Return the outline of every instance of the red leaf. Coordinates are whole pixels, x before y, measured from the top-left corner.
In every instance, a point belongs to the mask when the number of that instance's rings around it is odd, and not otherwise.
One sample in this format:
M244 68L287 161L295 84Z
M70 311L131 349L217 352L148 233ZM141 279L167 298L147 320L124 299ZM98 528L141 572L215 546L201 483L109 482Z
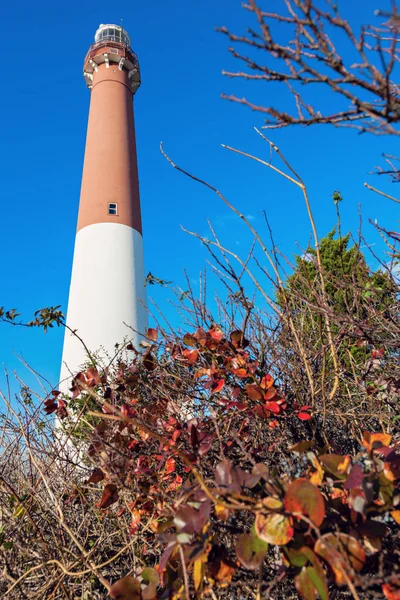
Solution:
M362 466L359 464L357 464L352 467L346 482L344 484L344 488L347 489L357 488L357 487L361 486L365 476L363 472Z
M98 504L99 508L103 509L107 508L113 504L118 501L118 495L117 486L114 484L107 484L104 489L100 502Z
M92 387L96 385L100 382L100 376L96 368L88 368L86 371L85 375L86 379L86 384L88 387Z
M223 387L225 383L225 380L223 379L217 379L213 381L211 385L211 390L214 392L212 393L217 393L222 390Z
M214 435L210 434L206 434L202 439L199 446L198 452L200 456L204 456L209 450L211 446L214 439Z
M58 408L58 403L52 399L51 399L44 401L45 407L45 409L44 410L47 415L51 414L57 410Z
M247 403L241 402L231 402L230 404L229 402L228 408L233 407L237 408L240 411L246 410L248 407Z
M176 462L174 458L172 457L170 457L166 462L166 466L165 464L166 469L166 473L170 474L175 471Z
M221 340L223 336L223 332L221 328L218 326L212 326L214 327L210 328L209 333L213 339L219 341Z
M270 411L276 414L279 414L281 411L281 407L275 402L268 402L265 404L265 408Z
M272 387L269 388L267 392L264 396L264 400L269 401L273 399L277 394L277 392L276 388L272 386Z
M197 447L199 443L199 438L197 428L195 424L196 422L197 421L193 420L195 422L189 422L188 426L190 433L190 440L191 444L193 447Z
M205 331L201 326L200 328L198 328L193 336L199 343L200 345L204 346L206 343L207 339L207 335Z
M312 418L310 414L305 412L301 412L297 414L297 416L300 420L304 421L308 420Z
M245 387L245 391L249 399L256 401L256 400L260 400L262 399L262 395L258 386L259 385L253 384L247 384Z
M143 364L145 368L149 371L153 371L156 368L157 362L156 358L153 353L151 353L149 349L144 353L143 358Z
M149 328L147 331L147 338L152 341L157 341L158 337L158 330L153 328Z
M95 468L86 483L97 483L103 480L104 478L104 474L100 468Z
M260 417L265 419L270 417L270 412L266 409L265 405L258 405L260 406L256 406L253 410L253 413Z
M199 354L197 349L191 349L193 350L186 349L184 351L183 349L182 355L187 359L190 364L194 364L197 361L198 357Z

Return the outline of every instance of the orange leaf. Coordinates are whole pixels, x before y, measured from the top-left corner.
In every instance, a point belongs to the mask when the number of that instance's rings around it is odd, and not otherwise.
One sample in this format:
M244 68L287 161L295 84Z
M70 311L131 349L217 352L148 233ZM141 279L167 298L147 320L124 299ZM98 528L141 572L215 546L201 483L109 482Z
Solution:
M176 463L175 459L173 457L169 457L171 458L168 458L165 465L167 475L168 474L172 474L170 473L174 472Z
M193 336L198 342L200 345L204 346L206 343L207 339L207 335L205 331L202 327L199 327L196 331Z
M272 376L268 374L269 375L264 376L261 381L260 383L260 387L264 389L268 389L273 385L274 381L273 377Z
M391 517L395 520L396 523L400 524L400 510L395 510L390 513Z
M364 550L356 538L343 533L333 534L335 533L328 533L319 538L315 545L314 550L318 555L322 557L334 573L336 584L340 586L346 585L348 580L354 579L353 571L361 571L366 560L366 555Z
M286 545L293 538L294 532L291 518L278 513L272 513L265 515L261 513L258 513L255 522L255 531L258 537L265 542L275 545Z
M194 364L197 361L198 357L198 350L196 349L188 350L190 349L185 349L184 351L183 349L182 355L187 359L190 364Z
M131 512L132 518L130 525L130 535L133 535L138 531L141 518L139 511L137 509L133 509Z
M384 474L386 478L390 481L395 481L400 479L400 456L396 455L393 459L389 458L384 464Z
M382 590L387 600L400 600L400 580L395 580L390 583L386 583L382 585Z
M211 328L210 327L209 333L213 339L220 341L221 340L223 336L223 332L221 328L219 326L215 326Z
M285 495L284 504L286 510L293 513L300 513L310 518L311 521L318 527L322 524L325 514L325 505L323 497L321 493L308 479L300 478L291 483Z
M375 448L382 446L389 446L392 440L392 436L388 434L382 433L371 433L367 431L363 431L363 444L369 453Z
M334 500L339 498L340 499L341 499L342 504L347 504L348 500L349 492L340 488L336 487L332 487L331 490L330 495L330 499Z
M248 373L246 369L244 368L232 368L231 371L236 377L240 378L244 378L248 377Z
M324 467L337 478L341 479L346 477L349 471L351 464L351 459L349 455L344 456L340 455L332 454L319 455L319 460Z
M211 575L215 582L222 587L227 587L231 581L234 574L235 574L236 570L232 565L222 559L218 562L209 564L209 568L211 572Z
M315 454L311 453L310 454L312 455L310 459L313 465L316 469L316 471L311 474L309 479L311 483L317 486L322 484L324 477L324 472L322 467Z

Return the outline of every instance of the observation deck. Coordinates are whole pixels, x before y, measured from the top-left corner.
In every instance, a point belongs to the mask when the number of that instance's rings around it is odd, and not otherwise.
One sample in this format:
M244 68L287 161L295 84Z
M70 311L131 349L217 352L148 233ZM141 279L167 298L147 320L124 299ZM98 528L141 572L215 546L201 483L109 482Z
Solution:
M112 24L101 24L96 32L94 44L91 45L85 57L83 73L87 86L91 89L93 85L93 81L94 73L98 71L98 67L104 63L108 69L112 63L112 66L118 65L119 70L127 70L132 92L134 95L141 83L139 64L138 58L131 48L129 35L122 27Z

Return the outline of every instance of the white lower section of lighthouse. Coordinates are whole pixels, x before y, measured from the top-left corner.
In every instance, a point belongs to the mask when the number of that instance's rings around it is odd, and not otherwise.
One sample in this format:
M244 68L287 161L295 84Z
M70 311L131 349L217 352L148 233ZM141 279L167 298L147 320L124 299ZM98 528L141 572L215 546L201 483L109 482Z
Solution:
M97 354L105 364L115 355L115 345L123 343L128 338L137 348L141 335L147 330L147 319L142 235L133 228L122 224L105 222L89 225L79 230L76 237L67 316L67 326L76 332L90 351ZM75 335L66 330L64 342L61 373L61 386L64 390L71 374L75 374L88 359L85 347Z

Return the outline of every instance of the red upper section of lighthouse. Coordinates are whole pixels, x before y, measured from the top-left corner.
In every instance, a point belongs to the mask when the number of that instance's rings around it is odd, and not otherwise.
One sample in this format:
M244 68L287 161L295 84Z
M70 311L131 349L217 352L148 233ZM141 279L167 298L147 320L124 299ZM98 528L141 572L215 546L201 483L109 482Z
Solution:
M141 218L132 95L140 85L140 75L137 57L129 47L129 37L123 29L117 26L102 25L96 33L95 42L90 48L85 59L84 74L87 83L91 90L91 98L78 222L78 230L93 224L111 222L129 226L141 233ZM105 31L105 35L98 35Z

